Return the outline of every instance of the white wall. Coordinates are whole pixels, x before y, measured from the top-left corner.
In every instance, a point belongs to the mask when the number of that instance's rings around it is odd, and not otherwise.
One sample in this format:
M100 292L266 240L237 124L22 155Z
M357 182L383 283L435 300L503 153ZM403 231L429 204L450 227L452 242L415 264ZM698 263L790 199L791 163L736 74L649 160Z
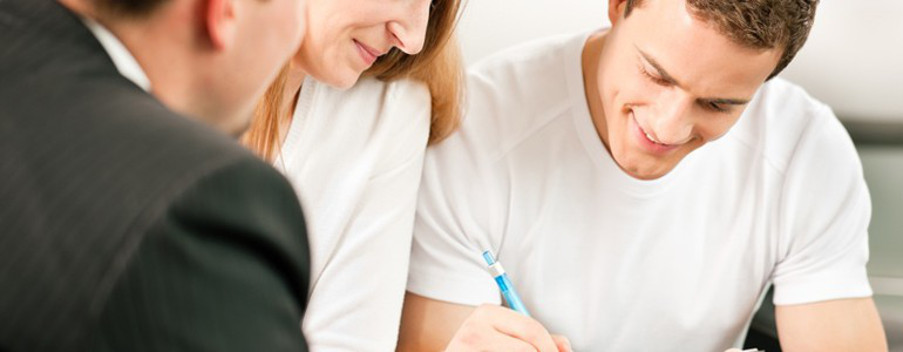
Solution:
M837 114L846 118L859 118L903 121L903 0L826 0L820 5L810 38L784 76L805 86L810 93L832 106Z
M903 121L903 0L822 0L810 39L797 58L785 72L784 76L804 86L810 93L832 106L839 115L845 118L858 118ZM466 62L472 63L498 50L530 39L548 35L593 29L608 23L606 14L607 0L466 0L466 5L459 29L461 44Z
M607 1L599 0L464 0L465 6L458 31L465 62L472 63L500 49L535 38L556 34L571 33L600 27L607 22Z

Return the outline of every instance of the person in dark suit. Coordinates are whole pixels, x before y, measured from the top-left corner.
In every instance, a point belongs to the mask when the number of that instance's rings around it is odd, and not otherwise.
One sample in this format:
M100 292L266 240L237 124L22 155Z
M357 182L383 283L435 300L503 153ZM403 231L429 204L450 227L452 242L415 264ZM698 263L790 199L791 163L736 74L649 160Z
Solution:
M309 279L309 255L304 223L294 190L280 174L230 139L246 125L257 98L303 39L304 5L300 0L239 1L215 0L0 0L0 351L306 351L299 324L305 311Z

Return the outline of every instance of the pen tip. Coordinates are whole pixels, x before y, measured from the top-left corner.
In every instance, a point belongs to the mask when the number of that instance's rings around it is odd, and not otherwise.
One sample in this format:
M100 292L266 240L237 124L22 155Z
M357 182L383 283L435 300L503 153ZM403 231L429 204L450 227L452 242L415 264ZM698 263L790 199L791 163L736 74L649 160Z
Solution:
M485 261L486 261L488 265L492 265L495 263L495 259L493 253L490 251L492 250L487 250L483 252L483 257Z

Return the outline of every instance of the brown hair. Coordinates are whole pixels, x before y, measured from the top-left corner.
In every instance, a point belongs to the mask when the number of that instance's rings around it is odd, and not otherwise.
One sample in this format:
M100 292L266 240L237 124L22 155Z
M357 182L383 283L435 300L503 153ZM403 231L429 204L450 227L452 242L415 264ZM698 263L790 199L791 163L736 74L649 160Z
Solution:
M132 17L142 17L148 15L161 6L170 0L92 0L93 5L101 12L107 14L112 15Z
M459 125L461 112L460 108L463 97L463 71L458 47L453 35L453 30L457 23L461 0L433 0L431 7L422 51L416 55L409 55L396 48L378 59L363 75L385 81L408 78L424 82L429 89L431 97L431 118L429 143L434 144L449 136ZM290 117L290 112L282 111L285 104L286 95L284 91L287 80L288 70L284 69L276 80L268 89L264 96L259 102L253 119L248 129L241 138L242 143L249 147L265 160L273 161L280 143L280 122Z
M755 0L735 1L713 0L687 0L687 6L695 16L705 21L713 23L733 41L741 45L757 49L770 49L782 47L783 53L777 65L768 78L772 78L778 74L788 65L807 39L813 23L818 0ZM629 15L632 9L640 5L643 0L627 0L625 17Z

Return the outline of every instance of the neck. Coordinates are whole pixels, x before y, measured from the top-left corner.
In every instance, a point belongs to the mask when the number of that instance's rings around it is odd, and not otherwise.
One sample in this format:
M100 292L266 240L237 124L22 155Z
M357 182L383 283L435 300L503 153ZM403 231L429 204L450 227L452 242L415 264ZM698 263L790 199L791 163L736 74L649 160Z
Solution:
M231 117L226 107L209 97L218 96L210 92L219 88L211 80L207 70L206 60L193 50L197 43L190 30L173 31L168 29L180 25L171 19L175 16L170 16L166 20L145 25L133 25L129 23L111 23L109 28L114 32L137 60L150 80L153 94L167 107L185 116L199 120L229 134L244 127L233 122L241 119Z
M196 29L190 27L195 22L190 19L195 15L191 7L184 4L189 2L175 1L163 6L150 15L141 17L115 17L116 15L105 15L93 8L89 1L81 0L59 0L62 4L80 15L88 17L102 25L116 36L138 63L150 82L151 93L170 109L184 116L201 121L225 133L232 134L243 127L233 121L242 121L227 112L235 110L211 100L210 89L216 89L207 70L209 60L197 49L199 45Z
M604 58L604 48L605 38L608 31L592 34L587 41L582 52L581 59L585 97L592 120L598 135L607 149L609 148L607 138L607 129L599 82L599 77Z
M299 96L300 90L306 77L306 72L291 63L286 71L285 83L282 92L282 96L278 123L279 139L279 145L283 144L285 140L294 115L295 110L299 101Z

